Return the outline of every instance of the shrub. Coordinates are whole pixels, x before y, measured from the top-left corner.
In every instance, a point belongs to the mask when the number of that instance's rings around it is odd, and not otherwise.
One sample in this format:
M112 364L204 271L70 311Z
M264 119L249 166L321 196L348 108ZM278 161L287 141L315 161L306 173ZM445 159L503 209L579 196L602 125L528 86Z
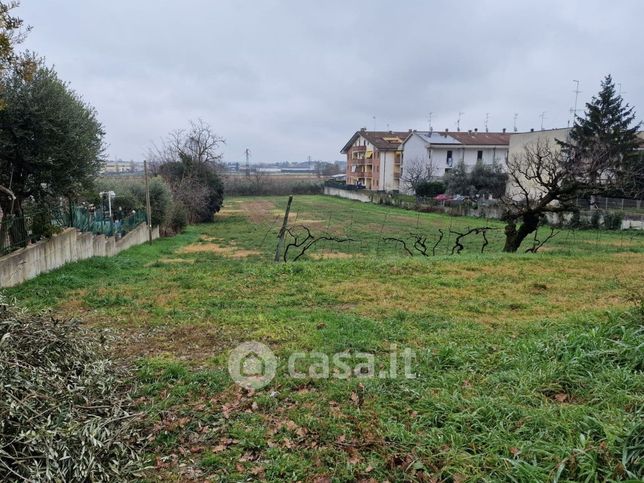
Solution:
M155 177L149 181L149 185L151 212L151 217L152 225L164 226L169 218L172 207L172 195L170 190L166 183L159 177ZM145 201L145 194L143 194L144 203Z
M179 233L183 232L188 223L188 213L186 207L180 202L175 202L172 207L170 218L168 225L171 230L175 233Z
M102 354L101 346L74 321L59 321L47 315L35 316L2 305L0 309L0 411L2 418L0 426L0 481L103 481L126 480L138 466L138 458L134 446L138 445L139 436L129 411L130 401L123 390L122 375Z
M112 204L114 213L118 213L120 207L125 215L133 210L138 211L145 211L146 207L145 190L145 182L143 178L135 179L101 178L97 184L97 193L88 196L88 201L93 202L96 206L101 203L98 192L103 191L114 191L115 197ZM149 180L150 201L152 217L152 224L164 227L169 219L172 206L172 194L169 187L161 177L154 177Z
M620 230L622 225L623 218L623 214L619 212L605 212L603 217L603 221L604 227L609 230Z
M444 183L440 181L423 181L418 184L416 191L416 196L423 197L433 197L437 195L445 193L446 187Z

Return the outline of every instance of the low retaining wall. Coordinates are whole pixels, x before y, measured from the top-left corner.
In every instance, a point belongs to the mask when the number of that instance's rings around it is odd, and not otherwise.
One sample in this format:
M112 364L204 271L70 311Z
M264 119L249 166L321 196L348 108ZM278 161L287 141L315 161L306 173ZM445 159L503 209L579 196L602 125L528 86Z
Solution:
M143 222L118 240L113 237L108 237L85 232L81 232L74 228L69 228L50 238L10 253L0 258L0 288L15 286L38 275L60 267L67 263L85 259L95 256L112 256L130 247L144 243L148 240L148 232L147 227ZM159 227L154 227L152 234L153 239L159 238Z
M501 218L502 212L501 208L497 203L483 202L475 204L467 203L459 203L449 204L437 202L429 203L425 203L402 196L395 195L391 193L379 192L364 190L357 191L351 190L347 190L325 186L323 194L361 201L398 207L403 209L427 212L443 213L453 216L467 216L498 219Z
M324 188L324 195L336 196L340 197L359 201L364 202L372 202L371 197L367 193L363 191L353 190L348 190L326 186Z

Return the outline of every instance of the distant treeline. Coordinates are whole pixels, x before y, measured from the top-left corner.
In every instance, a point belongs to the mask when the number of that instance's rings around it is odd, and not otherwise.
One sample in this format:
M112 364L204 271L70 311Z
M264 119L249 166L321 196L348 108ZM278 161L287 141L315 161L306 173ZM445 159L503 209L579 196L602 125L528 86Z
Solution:
M230 175L224 177L224 191L226 196L280 195L297 194L301 195L306 194L319 194L323 192L323 179L315 177L297 176L273 176L261 173L253 173L249 176L239 175Z

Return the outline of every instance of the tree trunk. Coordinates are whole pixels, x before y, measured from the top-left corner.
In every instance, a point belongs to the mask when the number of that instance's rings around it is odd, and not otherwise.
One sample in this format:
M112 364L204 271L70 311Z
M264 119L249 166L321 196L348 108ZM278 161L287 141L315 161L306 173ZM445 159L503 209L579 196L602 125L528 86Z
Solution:
M511 221L506 225L505 230L506 239L503 251L512 253L517 252L523 241L529 234L534 232L538 228L539 220L538 215L531 213L527 213L522 216L522 222L518 230L514 221Z

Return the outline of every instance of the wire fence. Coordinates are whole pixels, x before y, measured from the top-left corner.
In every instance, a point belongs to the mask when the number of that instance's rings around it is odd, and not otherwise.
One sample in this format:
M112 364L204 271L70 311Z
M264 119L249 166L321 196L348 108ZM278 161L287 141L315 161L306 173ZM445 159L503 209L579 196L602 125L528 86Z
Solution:
M405 258L417 258L466 254L484 255L502 252L506 242L505 224L493 218L453 216L383 207L368 203L353 203L340 206L335 198L327 199L302 197L294 199L289 218L280 259L288 261L329 258L351 258L357 264L364 263L363 257L401 256ZM609 230L543 225L522 242L519 252L557 252L571 254L640 250L644 248L644 233L633 230ZM237 235L243 232L244 238L236 236L232 251L246 249L270 259L274 256L284 215L283 200L264 199L247 201L239 199L222 211L220 222L236 224L233 229Z
M80 231L119 237L123 236L141 223L146 221L146 214L142 211L125 214L121 213L111 214L84 206L75 206L71 210L55 209L48 209L28 210L19 216L2 214L0 221L0 256L51 236L62 231L66 228L76 228Z

